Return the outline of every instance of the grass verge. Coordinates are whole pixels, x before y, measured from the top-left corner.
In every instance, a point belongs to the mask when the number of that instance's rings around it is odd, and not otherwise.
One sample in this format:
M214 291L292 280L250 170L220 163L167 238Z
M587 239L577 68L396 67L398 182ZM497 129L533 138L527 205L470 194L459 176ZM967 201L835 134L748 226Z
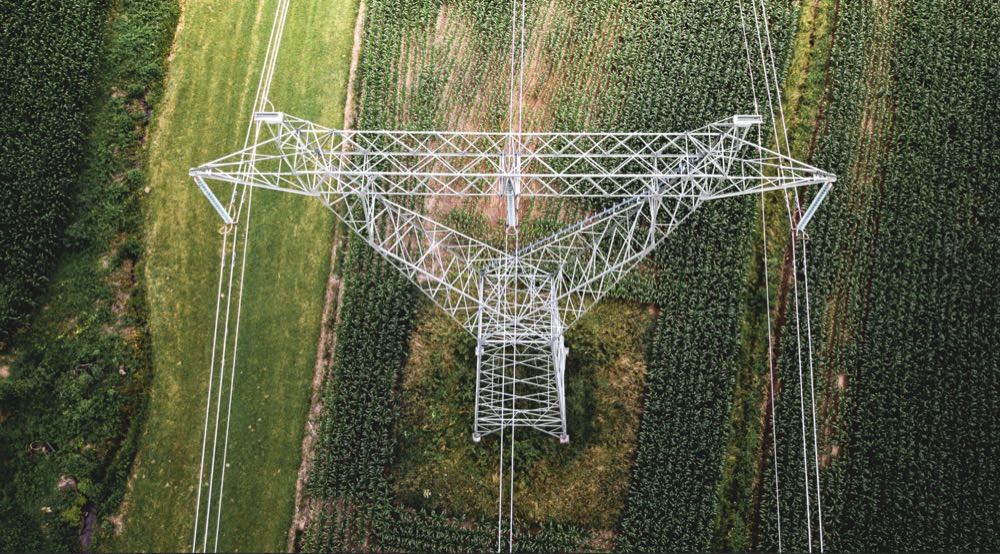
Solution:
M219 0L186 4L176 36L167 87L150 148L150 194L146 207L150 320L155 372L148 420L122 514L122 529L108 550L187 550L192 530L218 268L219 221L187 176L187 168L241 147L276 2L231 3ZM294 488L329 263L332 217L318 202L258 193L254 203L230 439L219 550L283 550L292 513ZM271 96L275 108L334 126L341 123L348 74L356 1L298 2L290 8Z

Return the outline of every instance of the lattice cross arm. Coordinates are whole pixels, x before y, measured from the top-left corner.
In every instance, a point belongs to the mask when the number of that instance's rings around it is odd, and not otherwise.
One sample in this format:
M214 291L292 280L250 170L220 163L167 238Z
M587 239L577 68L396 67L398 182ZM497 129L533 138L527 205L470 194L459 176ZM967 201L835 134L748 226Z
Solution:
M710 126L716 132L708 134L692 133L687 150L688 156L675 162L671 168L650 181L646 191L620 202L544 239L519 250L517 256L526 263L560 274L557 293L562 320L569 326L606 294L632 269L704 202L737 196L816 185L823 185L800 222L799 229L804 227L835 180L834 176L744 140L748 123L738 117Z
M588 206L600 201L610 206L561 231L514 253L520 265L548 275L561 274L555 293L563 322L568 325L611 288L703 202L742 195L824 184L799 225L804 226L835 179L832 175L746 140L750 130L761 123L758 116L736 116L687 133L478 133L332 130L282 113L256 113L260 143L190 170L197 183L226 222L233 221L206 183L212 181L316 197L334 210L345 222L466 328L472 329L477 307L476 279L510 255L449 226L424 211L433 198L508 196L507 224L516 225L518 198L559 197Z

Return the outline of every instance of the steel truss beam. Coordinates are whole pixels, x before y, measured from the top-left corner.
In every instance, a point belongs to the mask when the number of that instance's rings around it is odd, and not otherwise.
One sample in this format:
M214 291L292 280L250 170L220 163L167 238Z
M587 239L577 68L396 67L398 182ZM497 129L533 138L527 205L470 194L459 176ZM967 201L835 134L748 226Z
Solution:
M512 425L531 427L567 440L563 378L567 351L562 334L703 203L711 200L821 184L825 194L835 176L746 140L749 130L762 122L758 116L736 116L687 133L515 133L333 130L278 112L254 114L265 140L189 171L226 223L233 221L206 184L211 181L316 197L477 339L477 387L473 439ZM508 232L516 233L519 201L534 198L566 198L591 214L541 240L507 252L459 228L428 208L437 199L449 197L500 199L505 203Z

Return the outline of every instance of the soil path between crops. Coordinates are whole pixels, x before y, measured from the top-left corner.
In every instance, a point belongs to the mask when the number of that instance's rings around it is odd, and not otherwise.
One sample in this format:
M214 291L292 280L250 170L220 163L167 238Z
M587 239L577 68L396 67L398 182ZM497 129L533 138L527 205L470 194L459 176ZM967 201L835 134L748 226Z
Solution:
M786 319L793 272L791 249L787 247L780 268L778 286L775 297L776 305L772 342L768 345L767 358L773 365L763 382L764 387L761 426L762 424L761 440L757 455L754 489L751 493L752 515L750 536L751 544L758 549L760 544L761 513L760 508L765 492L772 482L764 478L767 474L768 465L772 462L772 452L774 437L770 423L773 413L775 397L781 393L781 383L776 374ZM832 84L830 53L835 49L832 45L825 60L810 59L809 64L820 63L824 65L823 89L818 102L818 108L811 126L809 146L805 159L810 161L815 153L818 139L822 134L826 121L825 115L828 104L832 101ZM831 40L836 42L837 23L840 10L840 0L834 2L831 15L832 22L829 31L832 35ZM814 25L816 12L821 8L821 0L815 0L803 9L812 9ZM809 31L809 41L810 49L817 41L815 25ZM797 221L793 213L793 220L788 223L793 228ZM798 95L798 102L802 102L803 95Z
M287 552L295 552L297 540L305 531L319 506L315 499L306 498L305 490L315 457L315 450L323 408L323 391L328 371L332 366L336 344L336 328L340 321L344 290L341 277L336 271L342 236L335 231L330 258L330 271L325 296L313 378L311 384L311 396L302 445L302 460L298 473L295 488L295 500L292 524L288 533ZM343 128L348 129L353 127L355 112L355 84L361 49L366 6L363 0L359 4L354 31L353 44L344 111Z

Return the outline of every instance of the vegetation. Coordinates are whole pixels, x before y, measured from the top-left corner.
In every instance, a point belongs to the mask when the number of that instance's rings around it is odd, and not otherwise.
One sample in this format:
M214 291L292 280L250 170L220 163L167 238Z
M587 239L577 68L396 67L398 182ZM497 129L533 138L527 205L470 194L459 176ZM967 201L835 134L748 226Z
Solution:
M783 550L806 550L808 517L817 542L820 498L827 550L998 550L1000 487L996 414L1000 412L1000 358L994 346L1000 308L993 284L1000 199L991 188L1000 169L998 50L1000 7L990 0L875 2L766 0L793 155L837 174L840 180L808 232L811 331L815 362L817 452L812 452L812 419L799 419L799 393L812 388L799 371L792 279L806 274L791 264L783 196L770 196L767 244L757 227L756 198L705 205L605 301L568 331L567 399L572 443L518 432L515 539L518 551L764 551ZM171 0L0 1L0 353L0 550L182 550L191 536L218 265L219 221L187 177L187 168L240 147L277 0L181 3ZM346 238L320 203L261 192L255 196L228 459L219 545L225 551L285 549L313 370L329 360L304 503L297 505L294 548L303 551L487 551L497 544L497 437L471 443L475 342L356 237ZM678 130L698 127L752 107L738 4L704 0L532 0L526 17L525 130ZM511 4L489 0L368 0L356 89L357 128L506 129ZM337 127L342 121L357 0L293 4L270 98L275 108ZM463 230L500 242L502 209L488 201L428 200L426 206ZM522 242L549 233L594 207L537 200L522 207ZM774 320L778 355L776 397L771 399L766 363L766 315ZM341 295L337 316L321 322L321 300L327 280ZM314 360L321 326L335 326L335 349ZM763 296L763 251L768 253L771 298ZM816 492L811 455L818 457L822 494ZM170 44L170 80L162 82Z
M336 504L328 507L328 517L320 517L306 535L306 550L346 550L368 541L371 534L384 528L394 511L389 505L391 490L384 474L394 451L393 424L395 420L395 384L407 354L413 307L412 291L406 280L358 238L352 237L344 268L345 286L341 309L341 322L337 327L337 346L324 397L324 414L316 450L316 458L309 482L310 494L318 498L336 500Z
M111 2L107 0L77 0L66 2L43 0L23 2L4 0L0 5L4 17L0 28L0 102L5 107L0 114L0 280L0 342L4 340L25 321L38 302L36 297L50 277L78 175L82 167L96 77L104 48L105 23Z
M413 307L410 286L390 265L383 263L359 238L353 237L344 270L348 279L341 310L342 323L337 327L337 347L324 405L327 414L320 431L315 470L309 485L317 492L361 502L385 499L389 491L384 486L383 472L393 452L393 438L386 423L394 421L393 396L397 374L407 355Z
M735 378L745 360L747 345L741 343L743 289L750 261L753 206L750 200L725 202L702 208L656 252L657 283L653 298L662 311L647 354L648 368L643 414L627 509L623 518L618 548L628 551L689 551L709 549L721 520L716 517ZM624 63L638 67L636 79L645 85L625 109L624 127L644 130L686 128L746 110L751 101L738 7L735 3L722 12L713 3L692 2L682 7L638 7L627 19L649 34L649 40ZM796 11L776 1L768 6L777 59L784 60ZM706 13L713 13L713 27L701 24Z
M515 510L524 521L550 521L610 531L616 527L628 486L630 458L635 446L644 373L642 348L653 319L643 306L614 301L602 303L569 330L566 337L569 354L566 373L568 424L573 431L570 447L539 433L517 433L516 466L524 469L517 472ZM400 396L401 418L397 428L399 455L391 470L397 495L410 507L466 514L482 520L496 517L496 493L485 494L498 483L497 445L492 437L478 444L470 440L475 384L475 340L433 306L423 306L411 343L413 347L403 375Z
M189 548L192 532L219 259L219 219L186 174L189 168L241 147L276 2L233 2L187 2L174 46L169 77L150 140L149 195L144 199L147 261L144 274L147 284L154 371L147 424L141 440L130 488L121 511L121 532L106 545L107 550L135 551L142 550L180 551ZM330 263L332 216L317 202L263 193L255 195L240 339L240 351L230 435L220 550L280 550L286 546L320 325L322 302ZM338 125L343 113L356 2L324 2L293 2L270 99L278 109Z
M7 215L1 243L23 240L7 233L38 233L38 242L23 241L25 252L42 247L45 260L59 259L53 276L38 298L43 308L28 319L29 325L12 339L0 360L0 386L0 550L74 551L93 544L96 518L116 510L123 496L144 416L150 372L150 358L141 270L144 259L139 201L146 183L144 143L152 112L159 105L163 65L177 16L176 3L167 0L155 2L120 1L114 4L107 28L105 6L98 2L61 3L33 2L3 8L6 26L16 27L29 42L3 48L4 54L24 63L5 85L4 114L20 127L6 128L4 154L24 158L1 166L18 174L4 179L3 194L27 194L31 202L0 201L5 209L35 209L52 194L49 214ZM66 206L71 206L65 233L52 232L65 217ZM29 271L45 272L45 261ZM86 137L82 125L94 122ZM4 275L4 286L18 282Z
M997 464L998 446L992 424L997 408L999 366L994 343L998 297L991 290L990 258L996 250L996 195L989 193L1000 164L997 135L987 122L998 119L996 51L988 37L997 35L997 6L990 2L967 2L959 15L944 1L840 6L834 52L833 100L826 111L817 159L842 176L838 193L815 224L810 244L818 368L820 448L823 472L825 546L837 550L996 550ZM799 550L805 543L801 450L792 438L779 443L783 547ZM760 515L768 524L761 545L772 549L776 542L773 493ZM797 437L798 411L786 408L778 413L779 436ZM785 389L799 386L787 347L781 373Z

